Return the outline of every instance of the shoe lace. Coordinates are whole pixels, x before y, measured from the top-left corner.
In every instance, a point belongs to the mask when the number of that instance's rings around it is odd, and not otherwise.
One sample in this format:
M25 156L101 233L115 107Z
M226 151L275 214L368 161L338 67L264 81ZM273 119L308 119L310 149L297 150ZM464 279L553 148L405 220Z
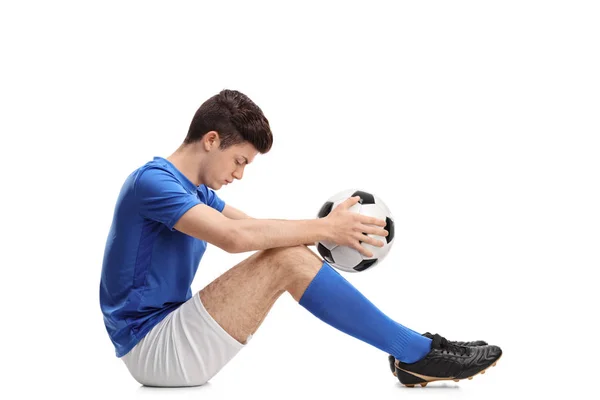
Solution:
M449 354L460 355L460 356L464 355L468 355L470 352L468 347L464 346L456 345L451 343L445 338L438 334L433 335L433 346L438 348L442 350L442 352Z

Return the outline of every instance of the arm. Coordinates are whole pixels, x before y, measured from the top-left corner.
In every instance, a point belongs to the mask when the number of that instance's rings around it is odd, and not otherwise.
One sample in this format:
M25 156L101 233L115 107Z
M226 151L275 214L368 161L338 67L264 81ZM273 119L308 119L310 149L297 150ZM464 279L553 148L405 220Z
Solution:
M173 227L177 230L189 235L213 244L230 253L237 253L256 250L262 250L270 248L295 246L330 239L329 234L331 230L328 221L324 219L304 220L276 220L245 218L241 219L233 219L203 204L199 204L188 210ZM239 216L244 213L238 214L230 206L229 215Z
M195 194L188 193L170 172L157 167L145 169L137 178L134 191L140 214L148 219L162 223L170 229L175 229L191 236L208 242L229 252L241 252L271 248L293 246L322 240L334 234L334 228L323 229L324 225L336 225L321 220L293 221L260 220L251 218L232 219L222 214L226 206L211 195L210 190L207 194L210 205L202 204ZM227 213L235 218L246 215L230 206Z
M223 215L228 218L236 220L243 219L252 218L246 214L238 209L235 208L227 204L226 204L222 212Z
M222 214L226 217L230 219L238 220L242 219L246 219L253 218L238 209L226 204L222 212ZM303 245L310 246L314 246L315 242L310 242L312 243L306 243Z

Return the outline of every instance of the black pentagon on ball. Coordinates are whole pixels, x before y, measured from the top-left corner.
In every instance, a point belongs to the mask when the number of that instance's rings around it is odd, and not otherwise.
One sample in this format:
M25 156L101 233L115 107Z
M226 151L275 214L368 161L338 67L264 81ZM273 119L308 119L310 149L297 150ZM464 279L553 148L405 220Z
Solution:
M360 200L359 203L362 204L375 204L375 200L373 195L369 193L362 191L358 190L353 193L350 197L360 196Z
M329 201L325 203L324 203L319 212L318 213L318 218L323 218L327 216L331 211L332 210L333 202L329 202Z
M387 217L386 218L386 225L384 229L387 231L388 231L388 235L386 238L386 240L388 244L392 241L394 237L394 233L395 229L394 226L395 226L394 222L391 218Z
M332 257L331 251L324 246L320 243L318 243L317 249L320 254L326 261L330 263L334 263L334 261Z
M377 263L378 259L368 259L364 260L356 266L355 265L354 270L361 272L372 266L376 263Z

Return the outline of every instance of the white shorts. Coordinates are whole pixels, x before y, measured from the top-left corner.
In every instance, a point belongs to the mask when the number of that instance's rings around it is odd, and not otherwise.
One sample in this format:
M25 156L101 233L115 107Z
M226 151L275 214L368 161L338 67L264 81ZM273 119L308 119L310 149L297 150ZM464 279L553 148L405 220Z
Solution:
M200 299L199 292L190 299L168 315L149 332L135 347L122 358L131 374L140 384L148 386L164 386L168 387L189 386L196 386L204 384L225 366L245 345L239 342L227 333L207 312Z

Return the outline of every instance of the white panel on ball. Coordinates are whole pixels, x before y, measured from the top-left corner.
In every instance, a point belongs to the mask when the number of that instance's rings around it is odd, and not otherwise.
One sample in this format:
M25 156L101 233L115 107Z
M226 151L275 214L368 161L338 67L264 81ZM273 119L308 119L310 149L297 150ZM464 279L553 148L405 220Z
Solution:
M380 198L375 195L374 196L375 200L375 204L381 207L385 214L391 218L393 218L391 212L387 206Z
M352 268L360 263L362 260L361 254L352 248L345 246L338 246L332 250L332 256L334 261L336 265L335 266L346 271L355 272Z
M338 205L340 200L343 201L351 196L356 190L354 189L347 189L349 190L344 190L337 193L332 196L327 200L333 202L338 202Z

